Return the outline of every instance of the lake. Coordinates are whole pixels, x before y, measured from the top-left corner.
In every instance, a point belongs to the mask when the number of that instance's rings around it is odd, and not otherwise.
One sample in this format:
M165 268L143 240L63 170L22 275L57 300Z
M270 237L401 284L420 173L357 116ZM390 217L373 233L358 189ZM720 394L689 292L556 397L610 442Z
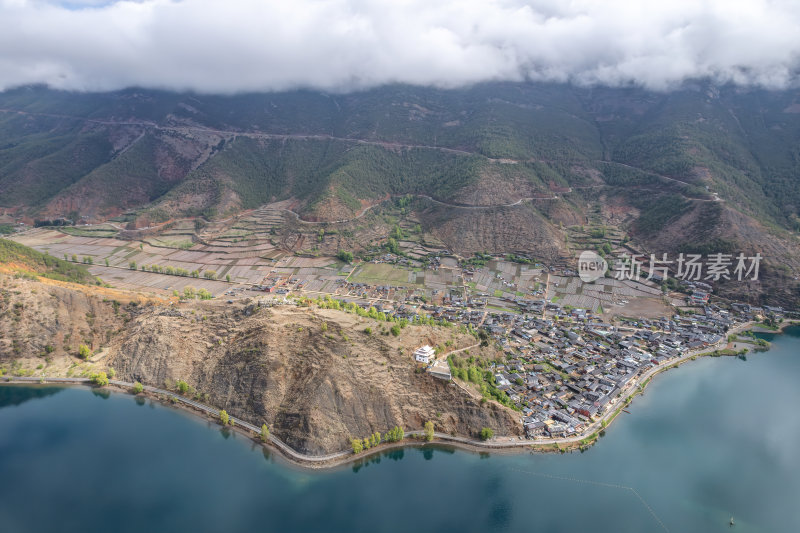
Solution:
M800 328L791 328L783 335L764 335L774 343L770 352L749 355L745 361L733 357L703 358L658 376L607 431L607 435L585 453L495 455L477 454L440 447L406 448L324 472L300 470L249 441L194 416L122 393L104 393L77 387L8 385L0 388L0 531L22 532L110 530L138 532L215 531L414 531L681 532L783 532L800 530ZM733 515L736 526L727 525Z

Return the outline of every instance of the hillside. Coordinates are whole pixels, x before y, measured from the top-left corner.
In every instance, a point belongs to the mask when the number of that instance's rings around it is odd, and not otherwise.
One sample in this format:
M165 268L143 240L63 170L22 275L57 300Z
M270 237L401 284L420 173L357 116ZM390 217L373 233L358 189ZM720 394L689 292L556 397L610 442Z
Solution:
M552 186L586 186L590 174L612 187L649 186L676 188L689 197L707 197L710 189L746 213L790 228L796 223L800 189L796 185L800 116L796 111L797 93L773 93L697 85L672 93L523 84L489 84L449 91L397 86L338 96L303 92L222 97L132 90L98 95L63 93L35 87L0 93L0 205L26 207L35 212L66 214L72 210L98 218L127 209L209 191L191 211L249 208L276 199L299 198L310 215L324 198L333 195L345 210L357 212L360 200L374 200L384 195L424 192L440 199L469 200L468 188L477 182L510 183L525 193L546 192ZM493 159L517 163L498 168ZM83 205L76 198L101 198Z
M38 275L57 280L81 283L93 282L94 278L83 265L56 258L15 242L5 239L0 239L0 267L8 271L21 271Z
M0 370L19 375L77 376L113 368L121 379L171 389L182 379L192 388L191 394L234 415L258 425L266 422L274 434L297 450L315 455L348 449L351 436L365 436L400 425L407 429L420 429L426 420L435 420L440 431L476 436L482 427L493 427L499 434L520 435L522 430L516 413L491 401L484 403L452 384L415 371L411 354L421 341L438 345L450 340L454 347L472 346L477 340L452 328L408 325L398 337L381 333L382 325L370 319L338 311L281 306L263 309L250 303L190 302L173 305L107 296L98 289L83 291L0 275ZM471 349L473 355L495 358L503 354L489 347ZM87 362L77 358L80 343L93 350ZM374 329L372 334L365 333L366 326Z

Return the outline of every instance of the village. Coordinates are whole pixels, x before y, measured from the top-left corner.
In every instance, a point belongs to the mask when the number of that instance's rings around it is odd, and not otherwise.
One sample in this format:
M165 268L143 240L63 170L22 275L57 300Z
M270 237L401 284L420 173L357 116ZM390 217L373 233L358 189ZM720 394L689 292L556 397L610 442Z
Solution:
M496 388L506 394L512 407L520 411L527 437L531 439L565 437L581 434L591 423L618 406L618 399L631 389L646 372L660 366L665 366L697 353L719 350L728 343L727 332L766 314L778 320L782 315L782 308L767 310L739 304L730 312L713 305L705 307L701 313L641 320L622 326L612 325L584 310L576 309L566 312L548 303L544 315L491 313L482 327L504 350L506 361L489 365L486 369L491 375ZM451 380L461 369L454 358L437 357L433 348L424 345L414 353L415 361L425 366L432 376Z
M758 307L738 303L722 306L709 303L710 284L690 281L684 288L686 294L665 294L652 282L616 282L608 278L586 285L570 269L550 269L542 265L527 267L493 259L481 268L462 266L462 287L415 289L406 285L377 285L340 279L333 284L333 293L326 297L410 323L428 319L466 327L485 343L497 343L506 359L476 368L468 350L447 351L440 346L421 345L413 353L414 363L434 379L453 381L466 388L475 383L475 390L518 411L528 440L566 438L583 434L592 424L620 406L621 400L650 371L702 353L723 353L732 337L728 333L754 322L767 320L777 324L785 314L781 307ZM252 288L272 294L285 302L290 294L302 295L309 282L297 276L271 276L266 284ZM603 302L608 306L632 304L643 310L649 304L648 316L631 318L603 313ZM741 353L761 347L756 339L747 338L732 345ZM594 309L576 307L565 302L594 304ZM441 258L435 257L431 269L441 269ZM381 265L394 259L387 255L374 262ZM653 312L672 309L673 314L659 316ZM661 307L664 300L675 307ZM242 294L236 288L227 294Z
M435 379L444 379L518 411L528 439L566 438L584 433L588 427L619 406L621 400L647 372L699 353L724 349L730 331L752 321L781 320L785 312L780 308L709 302L713 286L701 281L684 283L680 292L669 291L656 279L616 279L608 275L590 283L581 280L571 264L548 266L524 256L480 254L466 260L439 249L411 259L406 254L378 253L367 261L350 262L328 257L306 257L253 250L240 254L206 245L178 248L116 239L112 236L91 237L70 235L50 229L34 229L17 235L14 239L45 252L84 261L92 273L113 286L166 295L182 295L185 287L198 288L230 304L252 298L261 305L292 304L303 298L329 298L400 321L426 321L463 327L484 344L494 343L503 352L505 360L477 361L465 351L451 353L439 346L420 346L413 354L414 364Z

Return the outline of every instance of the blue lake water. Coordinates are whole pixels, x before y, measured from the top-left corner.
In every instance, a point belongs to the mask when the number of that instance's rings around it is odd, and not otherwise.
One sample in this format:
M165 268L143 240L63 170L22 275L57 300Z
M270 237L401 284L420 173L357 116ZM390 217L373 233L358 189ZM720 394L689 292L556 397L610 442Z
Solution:
M746 361L731 357L700 359L660 375L588 452L563 454L484 455L438 447L402 449L330 471L308 472L291 466L240 435L229 434L196 417L121 393L103 394L83 388L13 385L0 387L0 531L26 532L110 530L143 532L210 531L391 531L704 532L784 532L800 531L800 329L795 328L783 335L767 336L774 342L770 352L750 355ZM732 529L727 525L732 515L737 523Z

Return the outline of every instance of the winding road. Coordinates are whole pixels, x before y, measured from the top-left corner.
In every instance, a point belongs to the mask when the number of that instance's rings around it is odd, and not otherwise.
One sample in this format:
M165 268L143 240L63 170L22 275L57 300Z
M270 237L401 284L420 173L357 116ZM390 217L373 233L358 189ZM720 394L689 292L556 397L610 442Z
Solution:
M543 163L562 163L566 160L552 159L494 159L476 151L438 146L404 143L336 136L328 134L282 134L219 129L200 126L182 125L168 126L149 121L119 121L96 119L60 114L31 112L8 108L0 108L1 113L14 113L27 116L41 116L80 121L93 124L112 126L134 126L156 130L183 134L192 133L204 133L232 137L243 137L270 140L303 140L334 141L350 143L360 145L375 146L392 150L409 150L414 149L438 151L444 153L466 156L478 156L499 164L536 162ZM613 165L639 171L665 180L690 186L690 183L646 169L615 161L599 160L590 160L587 162ZM537 198L533 197L523 198L513 203L490 206L462 206L443 202L427 197L433 201L455 208L469 208L482 209L520 205L523 201L538 200L554 200L559 198L555 196L548 198ZM724 201L716 195L711 199L695 198L687 197L687 199L705 202L719 202ZM352 219L331 222L341 223L360 218L371 206ZM140 136L122 150L123 153L144 136L144 132ZM295 213L287 209L301 221L307 223L319 223L302 219ZM593 185L575 188L595 187Z

